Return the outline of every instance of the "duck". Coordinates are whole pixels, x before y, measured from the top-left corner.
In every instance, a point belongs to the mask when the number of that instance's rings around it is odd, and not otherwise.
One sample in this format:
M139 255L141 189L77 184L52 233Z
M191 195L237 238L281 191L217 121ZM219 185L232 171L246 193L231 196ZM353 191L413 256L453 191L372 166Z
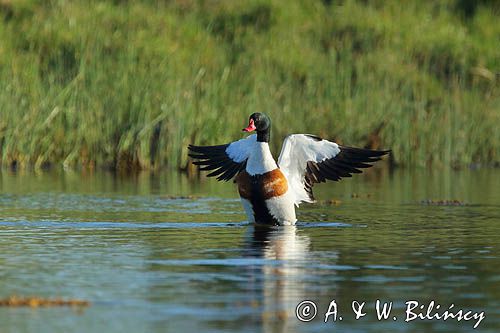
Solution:
M291 134L285 137L277 162L273 157L269 146L271 126L271 120L266 114L257 112L250 115L247 127L243 128L244 132L257 132L239 140L222 145L204 146L188 145L189 156L201 171L211 171L207 175L221 181L228 181L233 179L237 186L242 205L249 222L258 225L296 225L296 209L302 203L312 203L316 201L312 190L314 184L340 180L362 172L360 169L369 168L391 150L376 150L344 146L311 134Z

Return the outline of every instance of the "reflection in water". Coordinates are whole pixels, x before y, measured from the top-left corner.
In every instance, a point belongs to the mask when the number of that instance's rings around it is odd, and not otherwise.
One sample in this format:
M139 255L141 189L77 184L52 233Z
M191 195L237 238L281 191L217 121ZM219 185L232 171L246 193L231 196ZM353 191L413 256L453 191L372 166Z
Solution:
M266 259L266 263L254 268L251 280L261 282L261 288L251 288L255 290L263 291L261 295L256 295L256 302L262 302L262 323L264 331L289 332L297 323L294 313L296 305L307 298L307 289L306 274L311 273L306 270L307 265L310 260L310 238L305 235L299 235L296 226L290 226L272 227L250 226L246 236L245 256L250 257L256 257Z

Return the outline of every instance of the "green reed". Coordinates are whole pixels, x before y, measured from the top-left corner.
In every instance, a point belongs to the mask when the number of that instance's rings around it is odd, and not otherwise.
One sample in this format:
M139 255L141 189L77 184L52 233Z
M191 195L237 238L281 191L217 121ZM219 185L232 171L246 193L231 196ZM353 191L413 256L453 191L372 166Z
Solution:
M498 162L500 151L500 104L498 80L500 65L498 6L493 2L479 1L472 14L461 10L462 1L419 1L402 3L398 1L229 1L96 1L90 7L87 1L25 1L0 1L0 160L5 165L44 167L58 164L68 167L135 169L139 168L186 167L188 161L186 147L190 143L202 145L228 142L242 136L240 131L252 112L267 112L273 120L272 146L276 154L284 136L290 133L314 133L347 145L393 149L393 163L409 166L460 166Z

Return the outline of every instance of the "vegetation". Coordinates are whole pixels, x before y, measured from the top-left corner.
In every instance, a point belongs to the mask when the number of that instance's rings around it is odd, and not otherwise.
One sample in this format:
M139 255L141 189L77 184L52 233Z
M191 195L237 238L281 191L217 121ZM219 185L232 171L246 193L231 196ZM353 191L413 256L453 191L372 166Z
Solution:
M31 297L19 297L14 295L7 298L0 299L0 307L29 307L33 308L44 307L66 306L73 307L86 307L90 305L90 302L84 300L74 299L70 299L66 300L61 298L55 298Z
M324 0L246 0L94 1L72 1L0 0L0 158L3 165L44 167L61 163L65 167L153 168L187 166L187 143L208 144L224 143L239 138L249 114L257 111L269 113L273 121L272 145L276 153L284 136L289 133L310 132L350 145L393 149L393 162L402 165L436 166L460 166L498 162L500 158L500 106L499 81L500 63L498 2L457 0L436 1Z

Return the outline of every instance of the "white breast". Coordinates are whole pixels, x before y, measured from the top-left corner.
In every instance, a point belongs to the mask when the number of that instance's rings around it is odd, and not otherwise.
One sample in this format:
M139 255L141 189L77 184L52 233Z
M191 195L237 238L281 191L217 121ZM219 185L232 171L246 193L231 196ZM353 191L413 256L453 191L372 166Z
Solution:
M277 165L270 151L268 143L264 142L255 142L253 148L247 161L246 171L251 175L262 174L273 170L277 168Z

